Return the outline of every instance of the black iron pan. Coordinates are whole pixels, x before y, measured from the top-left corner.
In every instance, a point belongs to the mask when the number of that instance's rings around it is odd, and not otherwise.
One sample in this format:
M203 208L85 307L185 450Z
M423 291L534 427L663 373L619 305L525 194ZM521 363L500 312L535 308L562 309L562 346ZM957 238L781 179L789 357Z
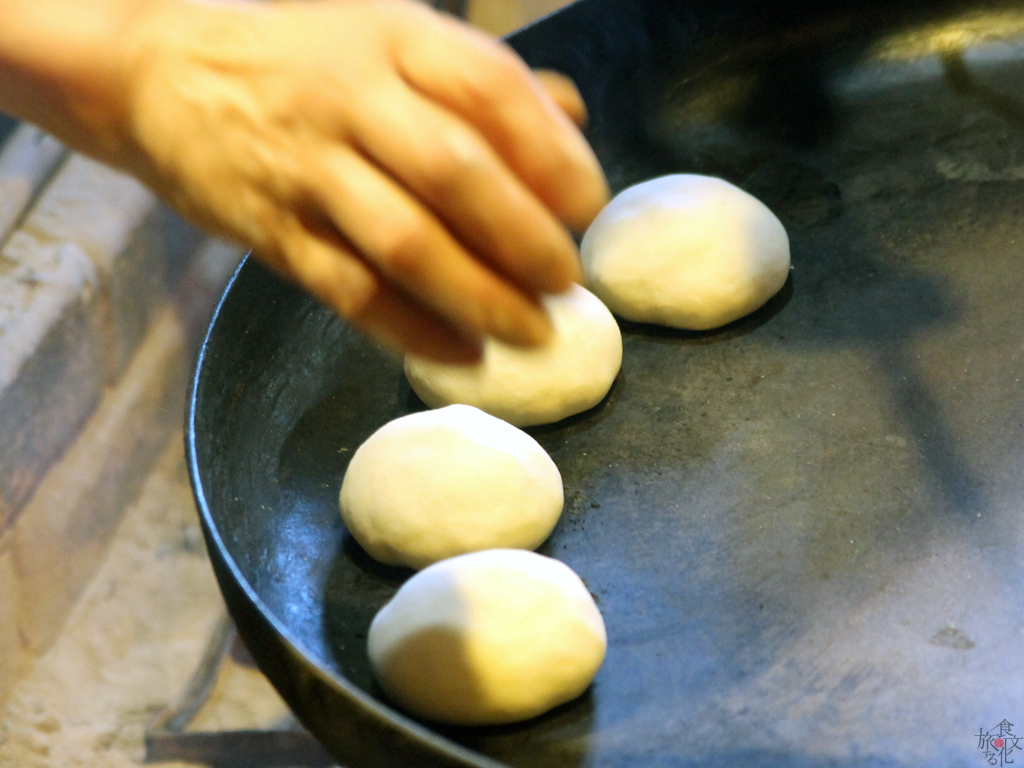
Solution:
M1024 121L1024 10L1019 3L932 3L583 0L511 39L531 65L561 69L577 80L591 111L590 137L615 188L666 172L693 171L723 176L766 201L789 229L794 267L789 283L763 310L720 331L696 334L625 323L623 370L605 402L580 417L533 431L561 468L568 500L563 517L543 551L572 565L598 600L609 629L609 655L589 693L532 722L497 729L444 729L414 721L391 707L372 683L364 648L370 618L409 574L373 563L346 534L335 507L340 482L354 448L384 422L422 406L409 391L398 364L310 299L249 261L239 269L217 312L199 361L186 428L192 479L213 563L232 614L256 660L303 721L345 766L738 766L934 768L1024 759L1014 735L1024 731Z

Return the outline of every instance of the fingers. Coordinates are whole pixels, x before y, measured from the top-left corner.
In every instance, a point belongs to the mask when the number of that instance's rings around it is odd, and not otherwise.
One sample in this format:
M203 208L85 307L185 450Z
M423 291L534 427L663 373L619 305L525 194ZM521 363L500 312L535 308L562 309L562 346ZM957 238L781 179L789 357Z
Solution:
M232 238L247 241L268 261L359 327L387 345L444 360L476 360L484 333L519 346L539 344L552 330L535 294L562 290L580 276L577 251L565 225L582 231L608 199L607 185L595 157L573 121L585 121L586 109L570 81L554 74L535 77L509 49L410 0L362 2L245 4L245 24L236 29L240 7L216 5L219 29L232 29L232 34L179 35L196 51L152 57L147 99L134 99L146 113L134 118L143 171L188 213Z
M348 247L341 239L321 230L295 223L282 244L284 250L274 258L256 255L289 279L297 281L324 303L370 337L397 352L407 351L448 363L463 364L478 362L481 354L481 339L464 334L434 313L416 303L377 277Z
M481 342L467 340L449 325L393 290L380 290L360 315L350 319L352 323L363 332L399 353L406 352L452 364L477 364L483 355Z
M565 228L509 168L479 132L436 105L409 91L395 89L362 115L358 136L363 150L422 202L425 208L440 217L461 243L501 274L529 292L562 292L581 276L576 247ZM373 130L380 123L390 125L389 131Z
M346 239L377 272L470 335L488 334L512 344L535 345L544 341L551 332L550 321L537 303L472 256L462 246L433 215L390 178L353 151L341 147L335 151L322 153L319 159L320 171L314 181L318 205L327 211L338 231L344 232Z
M535 70L534 74L543 88L567 117L577 126L581 128L587 124L588 116L586 105L572 80L566 76L558 72L550 70Z
M511 49L455 22L438 17L427 32L417 26L408 29L400 50L396 52L396 64L410 85L475 127L516 174L546 206L575 231L582 232L608 200L608 189L602 170L587 142L556 102ZM567 88L558 85L559 95L572 99Z

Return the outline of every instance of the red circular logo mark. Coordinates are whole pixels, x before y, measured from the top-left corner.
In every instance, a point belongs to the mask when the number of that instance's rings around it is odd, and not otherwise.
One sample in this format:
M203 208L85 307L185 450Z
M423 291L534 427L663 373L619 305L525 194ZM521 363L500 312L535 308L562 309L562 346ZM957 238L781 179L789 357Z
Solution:
M997 738L992 741L993 746L997 749L1001 749L1004 745L1004 740L1001 738Z

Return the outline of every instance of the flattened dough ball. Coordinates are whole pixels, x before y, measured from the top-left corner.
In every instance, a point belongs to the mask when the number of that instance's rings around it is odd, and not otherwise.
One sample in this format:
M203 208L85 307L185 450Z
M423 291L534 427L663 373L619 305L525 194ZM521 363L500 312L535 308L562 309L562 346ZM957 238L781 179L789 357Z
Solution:
M405 357L405 373L415 393L432 409L456 402L473 405L516 426L526 426L554 422L588 409L599 403L608 392L620 368L622 359L622 338L615 319L600 300L581 286L575 286L564 294L545 297L544 302L554 325L553 338L542 348L530 350L515 348L491 339L486 340L481 362L473 366L448 365L410 355Z
M582 581L566 564L525 550L488 550L442 561L411 577L373 619L368 636L369 658L377 680L388 695L406 710L430 720L461 725L497 724L532 718L583 693L597 673L606 652L606 634L602 617Z
M589 286L614 312L625 319L701 331L725 325L759 308L785 284L790 266L789 240L783 225L761 201L724 180L700 175L682 174L658 178L630 187L615 196L596 218L582 240L581 255Z
M564 507L561 474L547 453L533 438L513 426L474 407L455 405L437 410L411 414L389 422L368 438L353 455L343 480L339 498L342 518L351 534L372 557L387 564L421 568L441 559L486 548L535 548L548 537Z

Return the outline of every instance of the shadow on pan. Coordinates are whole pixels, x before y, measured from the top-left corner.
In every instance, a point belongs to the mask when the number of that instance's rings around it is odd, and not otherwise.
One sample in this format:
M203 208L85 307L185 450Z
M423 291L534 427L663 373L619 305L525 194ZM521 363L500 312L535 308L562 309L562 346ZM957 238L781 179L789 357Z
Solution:
M716 332L692 334L623 323L626 358L612 398L581 419L535 431L566 481L566 512L543 551L569 563L586 581L609 623L609 658L587 696L533 721L500 729L441 729L407 718L378 696L364 655L368 622L408 574L376 565L349 539L336 512L338 487L353 450L380 425L415 408L397 361L376 349L299 291L248 261L239 269L213 320L195 376L186 428L191 476L215 571L232 614L254 658L304 723L344 766L492 766L932 766L977 758L971 735L1024 690L1012 674L954 708L939 705L966 672L958 653L989 654L995 671L1013 633L984 614L984 600L956 614L957 626L976 620L971 643L948 644L947 606L959 600L956 565L985 552L990 582L975 571L974 589L1020 594L1013 541L992 538L1004 500L1021 491L1004 468L1024 458L1010 425L1021 406L1014 365L1024 324L1006 297L1020 294L1024 209L1013 183L1021 176L1024 67L1013 46L1024 34L1024 16L1010 5L987 3L779 3L582 1L514 35L511 42L533 66L564 70L576 80L590 109L589 136L615 189L666 172L701 172L725 177L766 201L791 232L794 270L785 295L764 312ZM925 578L939 554L953 551L943 575Z

